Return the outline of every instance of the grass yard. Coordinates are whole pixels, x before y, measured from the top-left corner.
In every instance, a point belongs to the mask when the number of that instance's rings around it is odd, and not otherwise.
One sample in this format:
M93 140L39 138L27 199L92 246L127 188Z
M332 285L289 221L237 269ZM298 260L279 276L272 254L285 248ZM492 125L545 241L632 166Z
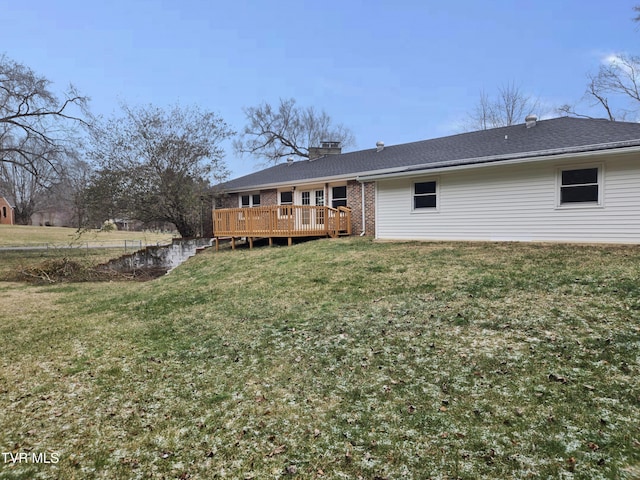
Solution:
M117 478L236 479L296 478L357 479L640 478L640 247L476 243L377 243L358 238L308 242L290 247L211 252L196 256L167 276L147 283L92 283L39 286L0 282L0 448L0 479L60 478L65 479ZM20 454L60 459L55 463L10 462Z
M63 227L48 227L13 225L0 225L0 247L39 245L47 244L59 246L84 246L88 245L95 246L112 245L116 243L123 244L125 240L129 242L139 242L151 244L171 242L172 234L150 232L110 231L88 230L79 234L76 229Z

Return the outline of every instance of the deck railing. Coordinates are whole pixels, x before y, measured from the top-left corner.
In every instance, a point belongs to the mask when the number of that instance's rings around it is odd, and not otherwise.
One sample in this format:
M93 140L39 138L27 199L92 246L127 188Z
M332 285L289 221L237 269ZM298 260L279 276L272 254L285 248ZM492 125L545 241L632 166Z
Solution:
M275 205L249 208L242 208L220 209L213 210L214 237L277 237L326 236L351 235L351 210L346 207L333 208L325 206Z

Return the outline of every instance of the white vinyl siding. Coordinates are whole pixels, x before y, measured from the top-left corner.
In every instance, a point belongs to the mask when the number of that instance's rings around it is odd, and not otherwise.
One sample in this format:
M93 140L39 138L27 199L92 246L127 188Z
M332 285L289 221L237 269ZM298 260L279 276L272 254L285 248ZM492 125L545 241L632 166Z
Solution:
M413 186L421 177L383 180L378 181L376 199L376 237L382 239L454 240L487 240L640 243L640 162L637 157L626 155L599 161L602 171L601 181L602 205L589 208L558 208L558 172L565 168L580 168L580 163L543 161L517 165L488 166L439 174L438 180L438 215L414 215L411 207ZM585 159L584 165L593 166Z

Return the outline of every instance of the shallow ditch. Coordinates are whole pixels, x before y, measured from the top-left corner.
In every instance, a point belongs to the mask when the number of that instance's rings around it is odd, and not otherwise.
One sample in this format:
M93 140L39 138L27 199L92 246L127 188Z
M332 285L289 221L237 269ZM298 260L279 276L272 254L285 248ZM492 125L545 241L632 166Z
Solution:
M212 240L208 238L193 238L191 239L174 239L170 245L158 246L150 246L143 249L96 266L97 271L114 272L126 275L143 276L154 278L166 274L199 252L212 245Z

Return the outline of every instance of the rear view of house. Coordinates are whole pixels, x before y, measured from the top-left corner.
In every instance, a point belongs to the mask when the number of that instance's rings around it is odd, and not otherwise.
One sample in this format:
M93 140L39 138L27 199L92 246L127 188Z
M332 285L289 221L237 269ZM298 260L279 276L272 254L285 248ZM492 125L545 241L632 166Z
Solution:
M543 121L531 116L522 124L391 146L378 142L375 148L355 152L323 151L320 157L277 165L228 182L220 186L225 194L214 214L214 236L218 218L232 207L236 217L247 209L276 205L282 213L297 206L341 208L349 210L350 234L364 234L390 240L478 240L640 243L640 124L565 117ZM309 213L304 221L317 223L319 218Z

